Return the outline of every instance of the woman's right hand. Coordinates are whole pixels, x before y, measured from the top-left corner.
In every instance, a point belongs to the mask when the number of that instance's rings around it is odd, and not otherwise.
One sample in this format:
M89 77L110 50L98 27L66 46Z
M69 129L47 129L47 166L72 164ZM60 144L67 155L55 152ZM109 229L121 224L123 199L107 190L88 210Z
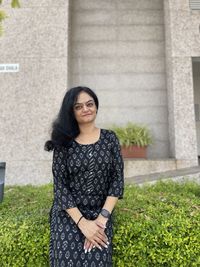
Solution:
M102 247L107 247L108 238L107 237L104 231L105 229L96 224L96 222L92 220L88 220L84 218L79 222L78 226L81 231L84 235L92 244L92 245L97 247L102 250Z

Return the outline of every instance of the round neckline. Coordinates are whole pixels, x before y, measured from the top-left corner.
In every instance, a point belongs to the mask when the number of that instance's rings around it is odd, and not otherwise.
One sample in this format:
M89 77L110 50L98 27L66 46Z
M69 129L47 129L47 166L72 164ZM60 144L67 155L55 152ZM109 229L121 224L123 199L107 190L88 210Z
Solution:
M77 144L81 146L85 146L94 145L98 143L101 139L102 134L102 130L100 127L100 134L98 140L96 142L88 144L82 144L78 142L74 139L74 142Z

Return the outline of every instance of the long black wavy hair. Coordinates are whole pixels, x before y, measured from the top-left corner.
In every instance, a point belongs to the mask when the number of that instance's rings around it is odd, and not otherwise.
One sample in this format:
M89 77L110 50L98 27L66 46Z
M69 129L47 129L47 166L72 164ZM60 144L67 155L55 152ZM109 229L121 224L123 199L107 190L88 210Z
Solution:
M69 89L68 91L67 91L62 102L62 104L58 114L56 118L52 123L51 139L45 142L44 148L47 152L53 150L56 145L60 145L69 146L74 138L75 138L79 135L80 131L78 124L75 118L74 112L74 108L73 107L77 100L78 96L81 92L84 92L90 95L94 100L97 109L98 111L99 103L97 96L90 88L81 86L80 86Z

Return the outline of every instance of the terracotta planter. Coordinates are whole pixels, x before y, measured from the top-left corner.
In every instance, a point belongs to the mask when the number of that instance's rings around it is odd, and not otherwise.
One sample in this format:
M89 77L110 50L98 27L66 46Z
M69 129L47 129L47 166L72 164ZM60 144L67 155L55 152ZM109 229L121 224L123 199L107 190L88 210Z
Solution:
M121 150L123 158L146 158L146 153L147 147L145 146L146 147L141 147L134 145L127 147L123 146L122 145Z

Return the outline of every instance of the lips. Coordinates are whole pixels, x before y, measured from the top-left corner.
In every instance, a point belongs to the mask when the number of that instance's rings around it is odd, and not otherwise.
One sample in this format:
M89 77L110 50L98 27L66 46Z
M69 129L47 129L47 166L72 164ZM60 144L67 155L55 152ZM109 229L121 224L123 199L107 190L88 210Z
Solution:
M84 116L88 116L93 114L83 114L85 115L81 115Z

